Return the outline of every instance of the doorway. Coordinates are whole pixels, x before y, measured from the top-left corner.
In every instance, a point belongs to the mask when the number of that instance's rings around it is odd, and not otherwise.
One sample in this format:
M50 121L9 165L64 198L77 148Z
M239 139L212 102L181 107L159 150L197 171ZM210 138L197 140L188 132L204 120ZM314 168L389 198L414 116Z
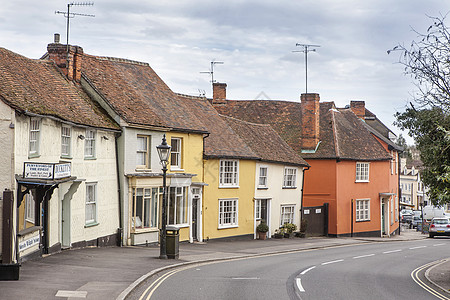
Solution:
M193 241L198 241L198 210L199 196L197 195L195 195L192 202L192 237Z

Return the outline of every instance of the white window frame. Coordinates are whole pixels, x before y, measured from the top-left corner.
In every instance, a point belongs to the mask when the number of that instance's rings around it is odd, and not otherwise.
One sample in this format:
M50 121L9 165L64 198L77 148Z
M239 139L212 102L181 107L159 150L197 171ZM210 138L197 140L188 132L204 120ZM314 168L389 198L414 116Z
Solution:
M219 172L219 187L224 187L226 188L231 187L236 188L234 187L239 187L239 160L225 159L221 160L220 159Z
M39 118L31 118L30 120L29 141L29 155L32 156L39 156L40 152L40 146L41 126L41 119Z
M171 145L170 162L170 166L171 170L178 170L182 169L182 138L172 137L171 140Z
M393 197L391 197L390 202L390 218L391 222L390 222L392 226L394 223L394 201Z
M368 162L357 162L356 165L356 174L355 178L356 178L355 182L369 182L370 176L369 177L370 171L370 163Z
M261 218L261 199L255 199L255 218L256 220L260 220Z
M139 169L150 169L151 167L150 163L151 161L151 155L150 151L151 147L151 137L146 135L137 135L136 156L136 168ZM143 139L144 143L139 142ZM145 147L140 147L143 146Z
M297 174L297 168L293 167L285 167L284 171L283 180L283 188L296 188Z
M226 199L219 199L219 208L218 227L219 229L228 228L233 228L238 227L238 199L236 198L230 198ZM224 209L228 209L227 211Z
M259 170L258 183L258 188L267 188L268 184L268 166L260 166Z
M356 215L355 220L358 222L366 221L370 221L370 199L356 199L355 208L355 213Z
M95 182L89 182L91 183L86 183L86 191L85 212L85 223L86 225L90 225L97 224L98 216L98 201L97 194L98 196L97 189L97 183ZM90 218L90 216L88 216L89 212L92 212L93 218ZM90 193L92 190L92 194Z
M33 194L30 192L25 195L25 219L27 222L35 224L35 200Z
M61 128L61 156L64 157L70 157L71 155L71 141L72 129L71 127L66 125L62 125Z
M167 214L167 225L188 225L188 221L189 217L188 215L189 211L188 202L188 187L184 186L172 186L168 188ZM171 211L173 211L173 221L170 220ZM174 205L170 205L172 201Z
M159 220L159 205L160 199L162 195L159 191L159 187L141 187L133 189L133 199L132 224L132 228L135 230L147 229L152 228L158 228ZM141 206L140 209L142 217L138 216L137 213L138 205ZM138 199L138 197L142 197L142 200ZM146 202L148 207L146 208Z
M92 129L86 129L85 142L85 158L92 159L94 159L96 156L96 130Z
M296 205L294 204L290 204L288 205L281 205L280 208L280 227L284 225L285 224L290 223L295 224L295 209Z

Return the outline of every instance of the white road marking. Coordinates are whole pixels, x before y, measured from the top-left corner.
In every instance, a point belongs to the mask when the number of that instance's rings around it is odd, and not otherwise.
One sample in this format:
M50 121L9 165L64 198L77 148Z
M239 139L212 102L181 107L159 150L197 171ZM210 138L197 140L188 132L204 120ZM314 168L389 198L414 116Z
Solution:
M446 244L434 244L436 245L432 245L435 246L441 246Z
M235 277L231 279L236 280L257 280L261 278L255 277L250 277L246 278L242 277Z
M403 250L399 249L398 250L394 250L388 251L383 252L383 254L394 253L395 252L399 252Z
M311 267L307 269L300 273L302 275L306 274L307 272L315 268L316 268L316 266L312 266L314 267Z
M414 247L408 248L411 250L423 248L426 248L428 246L416 246L418 247Z
M355 259L367 257L373 256L376 254L366 254L368 255L364 255L353 257L353 259Z
M297 288L298 288L300 292L305 292L305 291L301 283L301 279L300 278L296 278L296 282Z
M74 291L58 290L58 291L55 296L55 297L74 298L86 298L87 296L87 291Z
M334 263L341 262L344 260L342 259L338 260L332 261L322 263L321 265L325 265Z

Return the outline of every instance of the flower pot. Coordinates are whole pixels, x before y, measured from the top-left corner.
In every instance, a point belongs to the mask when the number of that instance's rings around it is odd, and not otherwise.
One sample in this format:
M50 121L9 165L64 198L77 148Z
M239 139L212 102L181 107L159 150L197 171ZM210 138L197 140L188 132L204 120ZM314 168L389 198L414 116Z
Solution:
M258 232L258 236L260 240L265 240L266 238L266 232Z

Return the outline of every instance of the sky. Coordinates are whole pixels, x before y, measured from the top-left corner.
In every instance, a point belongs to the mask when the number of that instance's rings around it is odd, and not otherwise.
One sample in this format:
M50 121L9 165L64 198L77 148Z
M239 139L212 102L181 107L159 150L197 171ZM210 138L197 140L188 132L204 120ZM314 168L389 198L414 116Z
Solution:
M398 62L400 53L394 52L388 55L386 51L398 44L409 45L417 36L416 31L424 34L432 21L430 17L445 15L450 11L450 1L440 0L296 0L229 0L225 1L185 0L159 1L153 0L95 0L93 5L72 5L70 11L79 14L95 15L95 17L77 15L70 19L69 44L82 46L86 54L124 58L148 63L175 93L212 96L211 79L209 73L212 61L223 62L214 65L214 81L227 83L227 98L234 100L264 99L298 101L306 89L305 55L297 44L313 44L316 51L308 53L308 92L320 94L321 101L334 101L337 107L345 107L352 100L364 100L367 108L398 135L401 131L393 125L395 113L404 111L415 90L414 80L404 74L404 69ZM53 42L53 33L61 33L61 43L66 43L66 17L56 11L65 12L69 3L79 4L88 2L69 2L65 0L0 0L0 46L27 57L37 59L45 53L47 44ZM413 144L413 139L407 138L409 144Z

